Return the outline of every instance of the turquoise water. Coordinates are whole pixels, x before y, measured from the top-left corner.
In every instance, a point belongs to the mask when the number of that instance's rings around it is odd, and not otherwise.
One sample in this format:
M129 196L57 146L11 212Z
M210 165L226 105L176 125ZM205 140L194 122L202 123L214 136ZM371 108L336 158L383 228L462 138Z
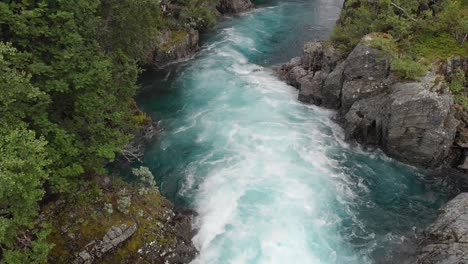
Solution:
M137 99L141 107L159 121L163 129L158 139L149 147L144 161L156 175L162 193L178 205L194 208L199 214L193 226L199 230L193 241L201 253L193 263L390 263L403 256L401 247L431 221L440 205L447 200L449 194L438 182L412 168L391 160L378 151L365 151L345 143L342 129L331 120L334 112L297 102L297 91L277 79L269 67L299 54L304 41L314 39L326 39L338 15L342 1L318 0L273 1L266 1L257 9L241 16L227 19L213 32L206 36L200 53L191 60L173 67L164 73L146 73L142 80L144 88Z

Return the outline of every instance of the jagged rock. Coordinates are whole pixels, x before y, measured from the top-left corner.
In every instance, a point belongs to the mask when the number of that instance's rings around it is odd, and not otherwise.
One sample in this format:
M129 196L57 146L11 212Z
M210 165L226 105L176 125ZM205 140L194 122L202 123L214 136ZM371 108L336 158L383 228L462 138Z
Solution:
M299 101L340 110L338 120L343 121L347 140L355 140L361 144L379 146L390 156L404 162L425 167L451 166L463 169L468 151L459 144L456 149L452 147L456 134L458 143L467 143L463 138L468 138L468 123L463 122L458 126L453 114L457 113L458 119L463 120L466 113L463 109L455 112L452 96L446 86L443 76L430 72L418 81L409 82L401 81L391 74L389 60L385 58L381 50L372 47L371 43L375 34L369 34L364 37L344 61L340 62L339 53L327 44L320 42L312 42L305 45L302 57L294 59L282 66L279 72L281 78L289 84L299 88ZM458 68L464 69L465 59L453 58L445 71L452 71Z
M158 47L154 52L153 58L152 65L157 68L162 68L169 64L192 56L195 52L199 50L199 32L191 28L188 32L181 31L179 32L165 31L159 34Z
M329 73L321 71L317 72L308 74L299 80L299 84L300 90L298 99L303 102L312 103L316 105L322 105L323 97L321 91L321 89L325 80Z
M253 6L253 5L250 0L221 0L218 5L218 9L221 13L226 14L238 14L238 13L250 10Z
M321 92L323 97L322 103L324 107L334 109L338 109L341 105L342 88L343 84L343 79L344 63L341 63L328 75L326 79Z
M302 57L293 59L288 63L282 66L279 71L279 76L289 84L299 89L299 100L303 102L319 105L323 105L332 108L339 106L339 97L341 93L341 78L343 71L343 66L336 67L340 59L339 53L330 44L322 42L311 42L305 44ZM327 78L330 74L333 78Z
M316 72L320 71L328 73L332 71L336 66L340 58L340 57L336 49L331 45L327 43L321 42L309 42L304 45L302 60L303 66L307 69L312 72Z
M385 91L387 85L385 80L389 73L389 61L383 57L380 50L371 47L369 43L372 39L372 35L370 35L365 36L348 56L344 63L344 69L343 73L344 83L342 87L341 107L341 111L345 113L349 110L353 103L364 98L368 98Z
M169 220L164 225L168 232L173 233L175 238L169 244L161 245L155 242L147 244L142 250L142 252L146 252L144 257L151 263L159 263L176 264L189 263L197 256L198 252L191 241L194 234L192 227L192 221L196 214L193 210L186 209L184 210L176 210L175 214L170 212Z
M462 193L448 203L441 209L435 222L428 228L424 231L424 237L421 242L421 247L418 258L418 264L453 264L468 263L468 193Z
M394 83L389 89L388 93L382 93L372 98L360 100L353 105L345 117L345 132L348 140L354 139L363 144L378 145L390 156L411 164L427 167L436 167L442 164L450 152L453 141L455 137L457 122L452 111L453 101L451 95L429 90L424 82Z
M135 233L137 229L137 225L135 224L130 227L124 224L120 226L114 226L107 232L102 241L98 242L94 241L87 245L95 245L90 251L85 250L81 251L73 262L75 264L90 264L94 262L94 260L100 259L103 255L112 250L116 248L122 243L131 237Z

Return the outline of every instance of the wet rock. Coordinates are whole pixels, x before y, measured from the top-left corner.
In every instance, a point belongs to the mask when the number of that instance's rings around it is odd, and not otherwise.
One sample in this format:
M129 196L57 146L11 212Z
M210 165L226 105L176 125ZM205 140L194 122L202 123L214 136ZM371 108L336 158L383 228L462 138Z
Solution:
M219 11L220 12L224 14L236 14L250 10L253 6L252 2L249 0L221 0L218 5L217 7Z
M418 264L451 264L468 263L468 193L462 193L448 203L441 209L435 222L428 228L424 231L424 237L421 241L421 248L418 257Z
M312 103L319 106L322 105L323 97L321 91L323 84L327 77L328 73L321 71L317 71L319 72L312 73L303 77L303 78L299 79L299 84L300 90L298 99L303 102Z
M312 42L305 45L302 57L293 59L279 70L280 78L299 89L299 101L339 110L337 120L342 121L345 128L346 139L366 145L379 146L390 156L409 164L432 168L445 166L463 169L467 168L468 150L463 145L468 137L468 122L458 123L456 119L463 120L467 112L463 110L455 111L453 99L444 80L444 76L429 71L421 80L409 82L398 79L390 73L390 61L383 56L382 51L371 46L372 40L375 34L369 34L363 38L345 60L341 60L338 52L327 44L320 42ZM465 69L465 59L455 58L448 63L445 71L452 72L458 69ZM454 146L454 142L463 144Z
M340 56L337 50L327 43L321 42L311 42L305 44L302 57L293 59L289 62L281 67L279 71L279 77L284 80L289 84L299 89L299 100L303 102L316 104L331 108L336 108L339 104L339 98L341 94L341 86L343 71L343 66L336 67L340 60Z

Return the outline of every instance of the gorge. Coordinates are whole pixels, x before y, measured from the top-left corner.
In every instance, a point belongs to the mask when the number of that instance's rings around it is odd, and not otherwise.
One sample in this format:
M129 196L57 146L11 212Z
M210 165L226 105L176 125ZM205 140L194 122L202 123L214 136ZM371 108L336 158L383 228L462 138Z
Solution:
M53 0L26 1L0 0L0 208L0 264L87 263L130 263L199 264L314 263L333 264L352 263L453 264L468 263L468 41L468 2L464 0L85 0L75 1Z
M403 259L409 263L415 263L417 237L436 217L437 210L459 191L444 183L444 179L431 176L424 171L400 163L387 157L379 150L365 149L346 143L344 130L332 120L335 112L297 102L297 91L280 81L271 67L301 53L303 44L311 40L327 40L342 6L342 1L270 1L238 17L228 18L213 32L205 36L199 54L191 60L169 68L162 76L149 72L142 77L143 90L137 98L140 107L161 123L162 131L145 155L145 163L155 172L163 194L179 206L195 208L198 214L193 227L198 231L193 240L200 253L193 263L392 263Z

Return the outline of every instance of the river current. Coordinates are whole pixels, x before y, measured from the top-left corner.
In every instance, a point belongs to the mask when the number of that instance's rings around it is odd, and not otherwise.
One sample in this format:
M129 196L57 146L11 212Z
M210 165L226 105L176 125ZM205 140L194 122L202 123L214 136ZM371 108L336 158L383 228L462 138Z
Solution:
M257 2L258 8L241 16L227 18L212 32L204 36L200 52L192 59L169 68L163 73L146 72L142 79L142 90L137 99L143 110L159 121L162 131L157 140L149 146L144 161L155 174L162 193L177 205L194 208L198 213L194 226L198 231L193 240L201 254L192 262L197 264L248 263L398 263L409 242L435 217L436 211L448 198L449 194L439 183L413 168L390 159L379 151L364 150L344 142L343 130L331 120L335 112L298 102L296 90L279 80L270 67L300 54L302 45L309 40L322 40L328 37L339 14L343 0L287 0Z

